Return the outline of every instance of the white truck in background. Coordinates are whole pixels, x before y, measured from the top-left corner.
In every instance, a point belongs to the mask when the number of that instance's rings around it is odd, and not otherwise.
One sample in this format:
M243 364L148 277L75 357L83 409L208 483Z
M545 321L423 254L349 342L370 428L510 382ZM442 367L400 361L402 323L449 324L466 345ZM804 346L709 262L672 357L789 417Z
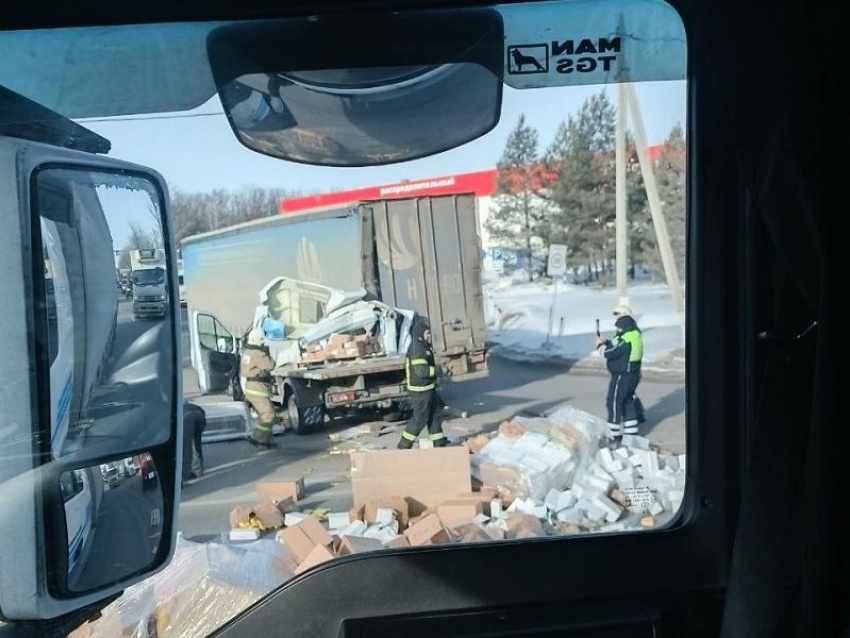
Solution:
M168 308L168 293L164 249L156 248L130 250L133 309L134 318L138 319L148 317L165 318Z

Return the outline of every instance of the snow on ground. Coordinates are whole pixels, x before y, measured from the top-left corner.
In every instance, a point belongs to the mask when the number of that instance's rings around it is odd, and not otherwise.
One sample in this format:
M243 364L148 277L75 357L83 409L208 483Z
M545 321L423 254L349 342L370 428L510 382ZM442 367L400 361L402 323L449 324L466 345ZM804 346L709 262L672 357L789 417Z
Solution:
M556 296L554 284L546 282L512 284L507 278L485 285L485 303L490 341L499 346L498 351L505 356L517 359L552 357L601 365L594 348L597 317L604 336L612 336L614 329L612 311L619 301L615 289L602 289L558 283ZM629 300L639 326L643 332L645 347L645 367L682 367L684 347L683 334L672 306L669 290L666 285L640 284L629 288ZM547 344L551 310L551 335Z

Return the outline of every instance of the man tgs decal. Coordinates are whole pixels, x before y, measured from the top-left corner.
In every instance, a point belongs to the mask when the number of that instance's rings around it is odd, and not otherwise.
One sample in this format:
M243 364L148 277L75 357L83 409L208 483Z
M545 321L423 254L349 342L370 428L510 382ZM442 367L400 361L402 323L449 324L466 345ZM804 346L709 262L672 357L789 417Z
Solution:
M610 72L622 45L620 37L607 38L554 41L549 44L512 45L507 47L507 72L513 75L549 72L551 59L555 72L566 74L575 72L586 73L597 71Z

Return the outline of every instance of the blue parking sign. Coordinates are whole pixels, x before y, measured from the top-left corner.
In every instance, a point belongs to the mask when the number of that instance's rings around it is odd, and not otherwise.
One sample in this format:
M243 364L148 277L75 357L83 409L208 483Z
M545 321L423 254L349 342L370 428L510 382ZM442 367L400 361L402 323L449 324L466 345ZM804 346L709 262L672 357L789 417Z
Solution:
M498 273L502 273L504 270L504 255L503 251L500 247L496 247L492 249L491 253L493 264L493 268L494 272Z

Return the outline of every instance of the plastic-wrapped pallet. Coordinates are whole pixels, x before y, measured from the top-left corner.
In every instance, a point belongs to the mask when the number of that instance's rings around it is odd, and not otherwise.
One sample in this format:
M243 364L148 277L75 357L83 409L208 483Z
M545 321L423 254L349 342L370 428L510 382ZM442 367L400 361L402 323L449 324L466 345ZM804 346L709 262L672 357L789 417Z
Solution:
M208 635L243 610L292 577L294 567L282 545L272 540L261 540L236 547L214 543L198 544L179 539L173 559L166 569L146 580L127 589L121 597L104 609L100 618L90 624L90 638L200 638Z

